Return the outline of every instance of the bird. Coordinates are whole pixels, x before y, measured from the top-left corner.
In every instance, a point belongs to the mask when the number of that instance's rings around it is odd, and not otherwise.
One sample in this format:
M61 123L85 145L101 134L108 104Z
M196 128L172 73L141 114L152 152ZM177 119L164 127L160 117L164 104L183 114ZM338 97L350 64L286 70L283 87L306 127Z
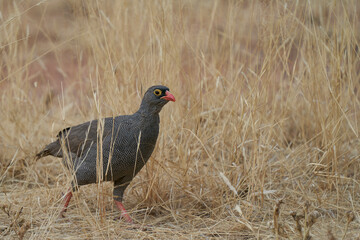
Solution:
M74 172L71 187L64 197L64 206L60 213L63 218L74 192L81 186L99 182L99 171L104 181L111 181L114 183L113 194L114 202L121 213L120 217L123 217L128 223L133 223L132 219L127 213L122 203L125 190L135 176L147 162L154 150L159 132L160 119L159 114L163 107L170 101L175 102L175 98L167 86L157 85L149 88L144 95L139 108L136 112L131 115L123 115L93 120L74 126L63 129L58 134L55 141L47 145L35 156L36 160L49 155L63 159L63 163L66 167ZM102 165L98 163L102 159Z

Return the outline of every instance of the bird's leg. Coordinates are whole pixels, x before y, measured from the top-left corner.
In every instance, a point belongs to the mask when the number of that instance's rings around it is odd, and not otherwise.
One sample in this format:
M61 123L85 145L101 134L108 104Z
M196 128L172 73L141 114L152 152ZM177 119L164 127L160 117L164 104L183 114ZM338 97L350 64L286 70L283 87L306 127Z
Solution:
M121 216L125 218L125 220L129 223L133 223L133 222L131 218L128 214L123 205L120 201L116 201L115 199L115 203L117 207L121 212Z
M65 196L65 203L63 208L61 212L60 211L60 216L63 217L65 217L64 214L67 210L67 208L72 197L72 193L70 189L69 191Z

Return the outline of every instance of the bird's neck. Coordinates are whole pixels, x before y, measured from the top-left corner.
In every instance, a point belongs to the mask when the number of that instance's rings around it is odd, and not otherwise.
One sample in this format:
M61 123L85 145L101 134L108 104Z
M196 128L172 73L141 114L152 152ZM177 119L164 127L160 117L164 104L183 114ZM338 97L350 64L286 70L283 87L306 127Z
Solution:
M150 117L153 115L158 115L162 108L162 106L158 105L156 105L150 104L143 100L138 111L136 112L143 116Z
M160 110L155 109L157 108L150 109L152 108L144 108L140 107L139 110L133 115L137 115L141 117L144 121L148 121L151 122L155 120L156 121L160 120L159 119L159 114Z

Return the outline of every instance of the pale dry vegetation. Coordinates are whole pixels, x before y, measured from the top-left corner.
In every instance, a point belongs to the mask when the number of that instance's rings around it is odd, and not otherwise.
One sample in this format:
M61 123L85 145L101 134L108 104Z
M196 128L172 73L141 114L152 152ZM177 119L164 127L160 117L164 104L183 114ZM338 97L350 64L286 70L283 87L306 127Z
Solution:
M3 1L0 10L0 115L0 237L8 239L213 239L311 239L356 239L360 237L359 217L360 209L360 148L359 144L360 102L359 14L360 2L355 0L283 1L172 1ZM178 101L166 105L161 113L161 130L156 149L149 162L126 190L124 204L140 229L114 219L119 213L113 205L111 183L82 187L75 196L64 219L58 217L62 204L62 194L68 189L71 178L58 159L50 156L35 162L33 155L54 138L60 129L92 119L137 111L144 90L155 84L167 85Z

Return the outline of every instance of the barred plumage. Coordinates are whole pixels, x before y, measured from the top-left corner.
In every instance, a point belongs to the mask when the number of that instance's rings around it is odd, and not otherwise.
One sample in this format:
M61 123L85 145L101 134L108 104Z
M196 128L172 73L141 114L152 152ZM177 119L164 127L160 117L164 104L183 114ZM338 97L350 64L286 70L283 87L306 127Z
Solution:
M124 191L134 177L141 169L150 157L154 149L158 137L160 120L159 113L164 105L169 101L175 101L174 97L166 86L151 86L144 95L142 102L138 111L132 115L126 115L102 119L103 127L98 129L99 124L99 120L95 120L64 129L57 136L57 140L49 144L40 152L35 157L40 158L49 155L57 157L62 157L64 164L75 172L75 178L72 184L74 191L79 186L97 182L97 165L96 167L97 156L102 156L98 159L103 161L102 170L102 176L105 181L114 181L114 199L117 205L127 220L132 221L126 213L121 203ZM66 197L66 203L63 211L64 213L73 193L69 192ZM101 149L98 147L102 141Z

